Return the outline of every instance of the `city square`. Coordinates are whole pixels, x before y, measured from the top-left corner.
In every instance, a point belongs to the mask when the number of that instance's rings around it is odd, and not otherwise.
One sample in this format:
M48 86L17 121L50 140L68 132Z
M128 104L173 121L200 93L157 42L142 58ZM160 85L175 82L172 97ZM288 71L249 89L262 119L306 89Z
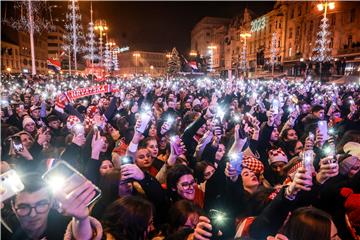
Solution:
M233 239L311 240L316 239L360 239L360 3L356 1L210 1L198 2L76 1L25 1L1 1L1 183L0 187L1 215L1 239L117 239L140 240L180 239L189 240Z

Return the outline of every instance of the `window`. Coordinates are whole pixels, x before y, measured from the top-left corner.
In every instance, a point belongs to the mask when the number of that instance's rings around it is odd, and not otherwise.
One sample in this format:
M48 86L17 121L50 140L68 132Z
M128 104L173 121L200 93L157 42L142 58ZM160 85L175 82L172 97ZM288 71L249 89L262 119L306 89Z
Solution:
M350 10L350 23L354 22L355 18L356 9L354 8Z
M289 28L289 39L291 39L293 34L292 32L292 28Z
M333 25L333 27L336 23L336 14L332 14L331 21L331 25Z
M335 40L331 37L329 45L329 48L333 48L333 40Z
M29 64L28 63L27 59L23 59L23 64L25 65Z
M302 14L302 4L300 4L298 8L298 16L301 16Z
M293 48L289 47L288 54L289 57L293 56L292 55L292 49ZM290 44L290 46L291 46L291 45Z
M271 33L272 29L272 25L270 23L269 28L269 33Z
M281 21L279 21L278 28L281 29Z
M290 15L290 19L294 18L294 8L292 8L291 11Z
M349 35L348 38L348 48L351 48L352 42L352 35Z
M281 42L279 37L278 44L279 49L281 46Z

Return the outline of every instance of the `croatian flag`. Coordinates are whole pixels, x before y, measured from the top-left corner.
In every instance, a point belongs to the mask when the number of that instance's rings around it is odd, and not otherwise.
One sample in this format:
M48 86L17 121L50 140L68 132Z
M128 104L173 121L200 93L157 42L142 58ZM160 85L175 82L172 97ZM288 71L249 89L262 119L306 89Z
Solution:
M61 69L61 64L60 62L53 59L48 59L47 61L48 69L50 69L54 71L55 72L59 72Z
M198 70L197 64L196 61L192 61L187 64L194 70Z

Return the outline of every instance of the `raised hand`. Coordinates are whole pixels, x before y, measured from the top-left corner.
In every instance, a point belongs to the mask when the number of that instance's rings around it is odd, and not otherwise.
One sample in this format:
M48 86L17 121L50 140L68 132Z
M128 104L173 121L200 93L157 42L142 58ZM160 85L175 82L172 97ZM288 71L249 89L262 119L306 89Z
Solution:
M54 194L55 199L61 203L61 214L68 216L74 217L79 220L89 217L89 211L87 206L96 193L94 187L89 180L74 189L70 190L71 192L67 195L68 190L66 186L62 191L56 191Z
M236 182L238 178L238 174L235 168L233 168L229 162L226 163L225 174L231 181Z
M310 191L313 184L312 181L311 171L306 171L305 167L300 167L297 171L295 175L293 180L287 188L285 193L288 198L295 198L297 193L302 190L305 191Z
M328 156L330 157L326 157L320 160L320 168L317 174L316 175L316 180L321 184L325 183L327 180L338 175L339 171L339 167L338 163L334 158L333 156Z
M124 181L129 179L133 179L139 181L143 180L145 176L142 170L135 164L126 164L121 166L121 180Z

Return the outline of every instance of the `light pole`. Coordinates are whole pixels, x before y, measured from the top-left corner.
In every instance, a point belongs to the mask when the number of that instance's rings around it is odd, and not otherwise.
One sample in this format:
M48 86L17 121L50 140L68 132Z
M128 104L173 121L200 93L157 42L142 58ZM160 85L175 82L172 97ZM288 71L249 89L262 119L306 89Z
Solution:
M103 64L103 45L102 47L103 41L103 33L107 31L108 29L107 25L105 20L96 20L95 23L95 28L94 26L95 31L99 31L99 42L100 60L100 65L102 68Z
M133 55L135 58L135 74L137 74L138 59L141 55L138 53L134 53Z
M327 20L328 22L327 15L328 8L331 10L335 8L335 2L329 2L326 0L323 2L318 4L317 7L319 11L324 11L323 18L322 18L320 26L321 30L319 36L320 34L319 47L319 57L318 55L319 66L320 82L322 82L322 65L324 61L328 60L328 56L326 56L328 49L327 45L327 41L328 31L327 32L328 25Z
M247 76L247 63L246 59L247 51L247 38L251 37L251 34L249 33L245 32L240 34L240 37L244 39L242 53L242 63L243 73L244 71L246 78Z

